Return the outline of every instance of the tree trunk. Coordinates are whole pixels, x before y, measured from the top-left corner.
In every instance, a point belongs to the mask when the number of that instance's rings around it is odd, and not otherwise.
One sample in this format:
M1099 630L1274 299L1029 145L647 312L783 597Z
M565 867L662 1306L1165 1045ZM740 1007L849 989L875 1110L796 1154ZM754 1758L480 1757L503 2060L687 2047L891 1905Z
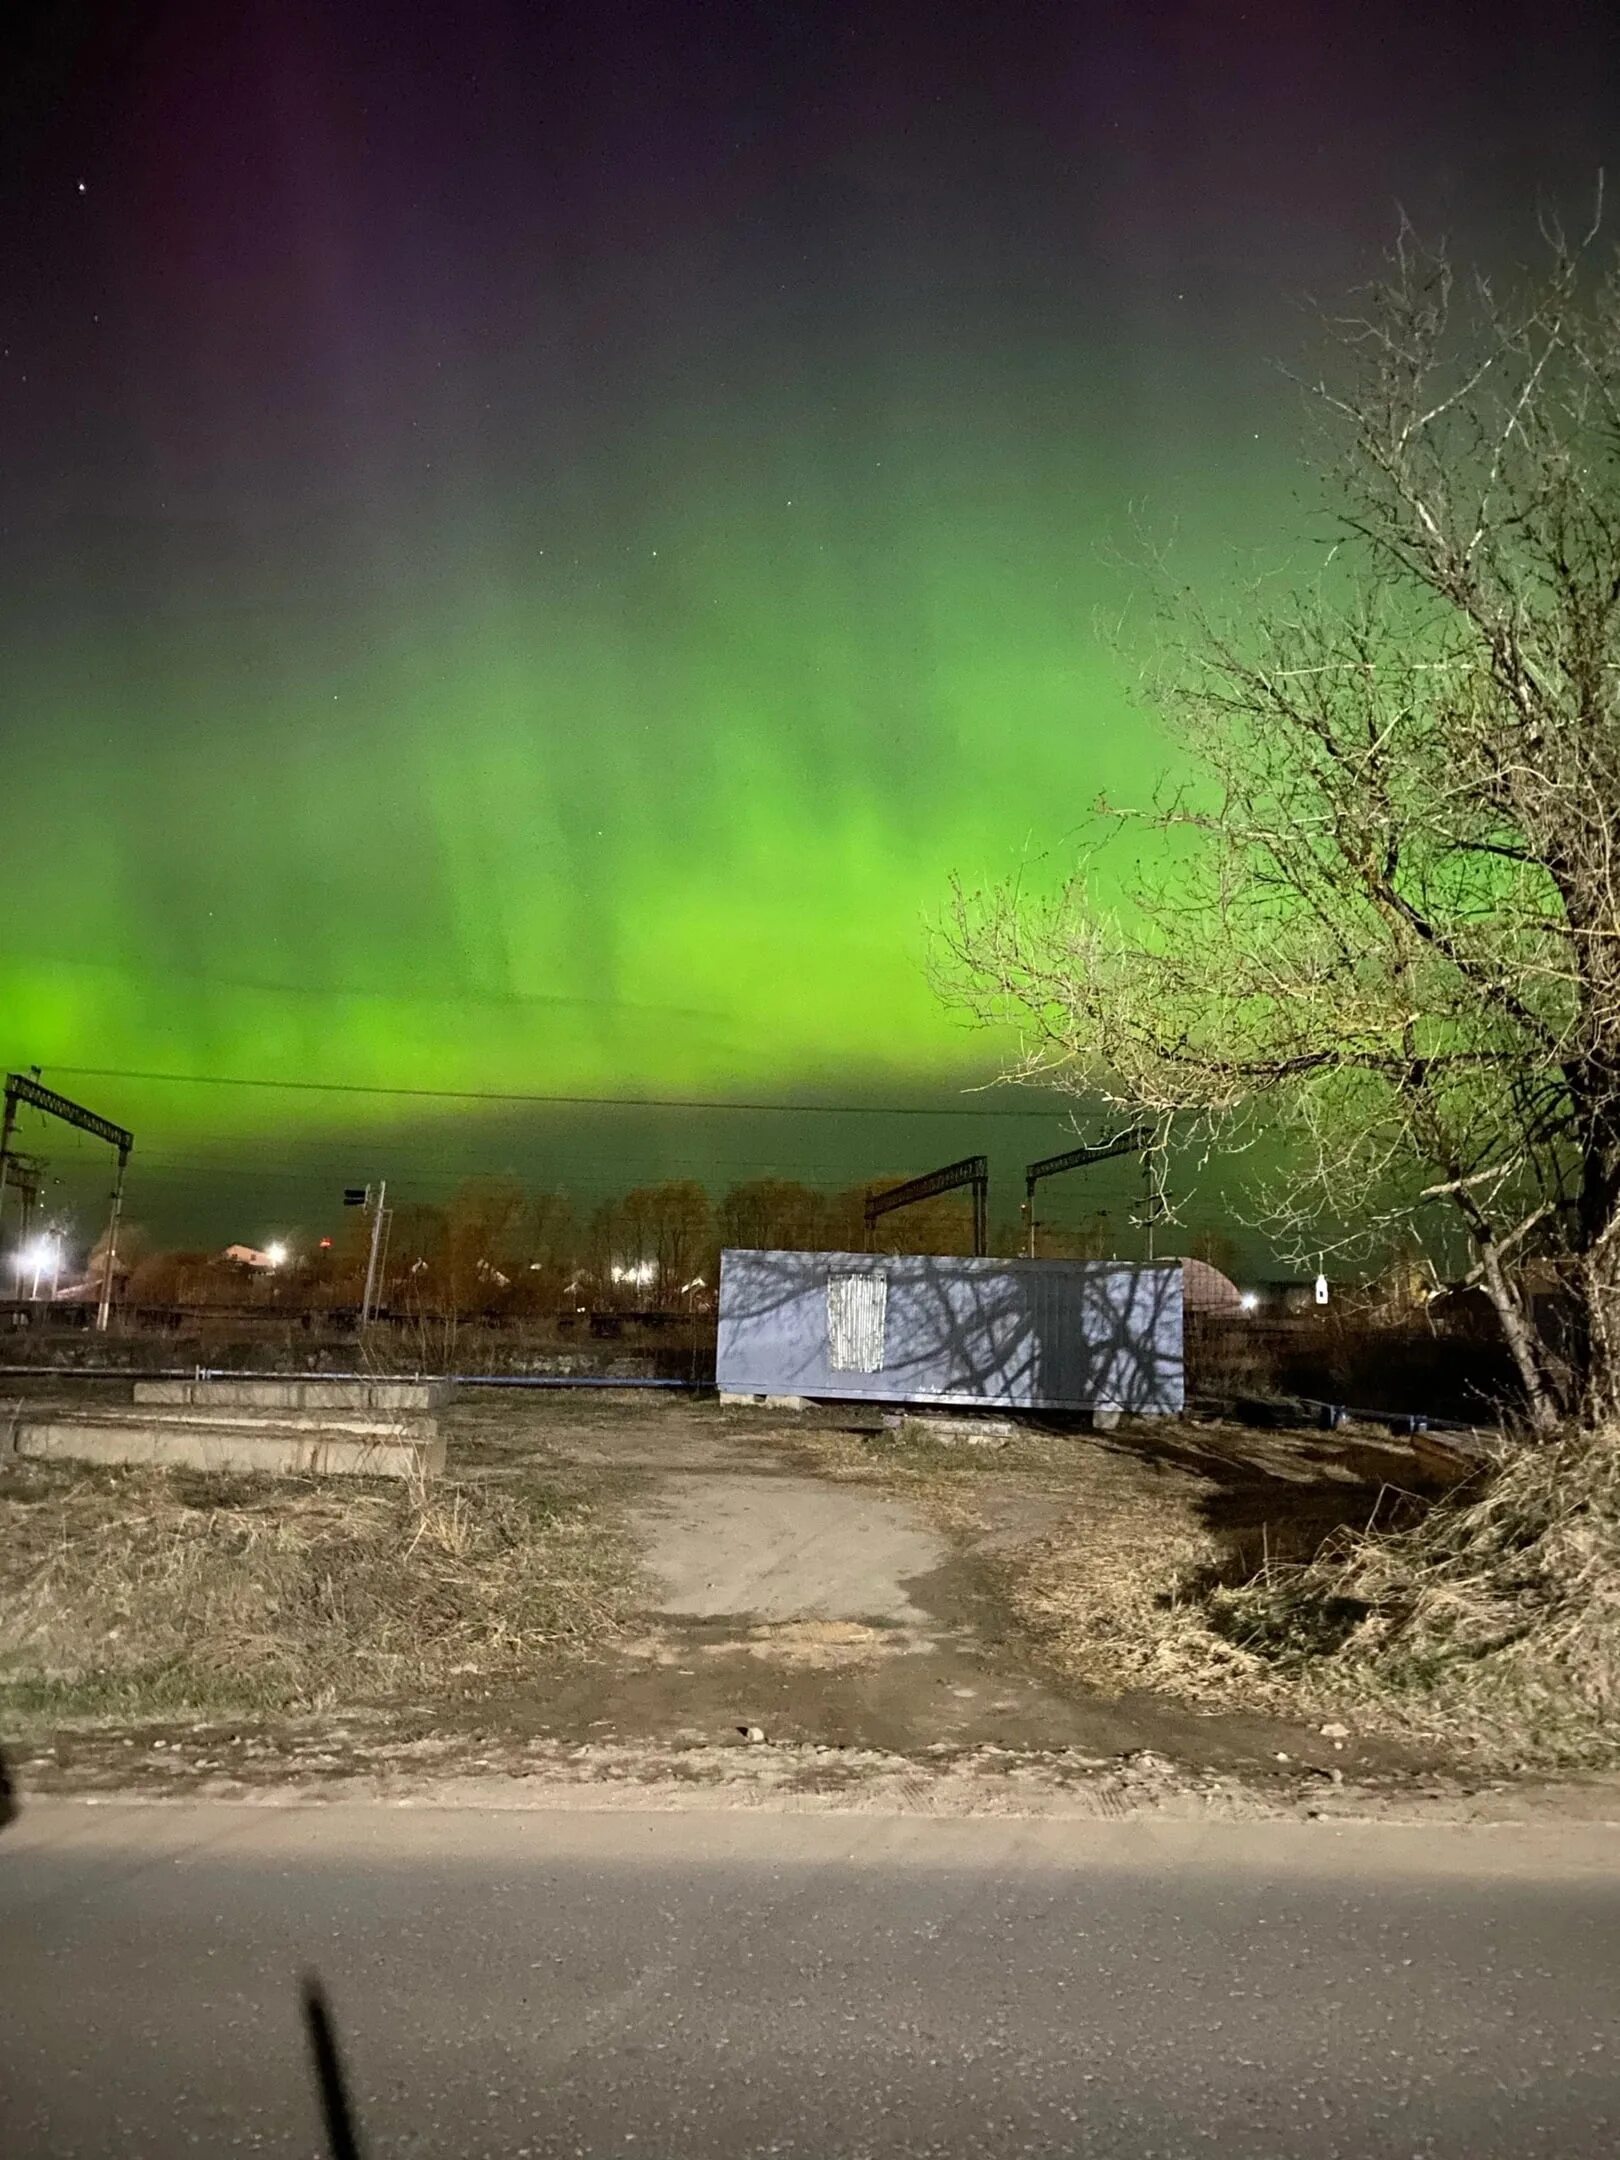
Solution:
M1494 1308L1524 1388L1530 1426L1538 1438L1550 1438L1557 1431L1564 1409L1557 1386L1549 1371L1545 1351L1517 1286L1507 1277L1495 1241L1487 1238L1478 1242L1482 1281Z
M1579 1265L1583 1349L1579 1407L1581 1422L1591 1430L1620 1421L1620 1249L1620 1240L1611 1234L1583 1253Z
M1571 1272L1578 1304L1577 1387L1572 1391L1580 1422L1589 1430L1615 1425L1620 1408L1620 1122L1616 1115L1616 1075L1611 1064L1588 1060L1572 1073L1569 1084L1584 1141L1577 1209L1575 1265Z

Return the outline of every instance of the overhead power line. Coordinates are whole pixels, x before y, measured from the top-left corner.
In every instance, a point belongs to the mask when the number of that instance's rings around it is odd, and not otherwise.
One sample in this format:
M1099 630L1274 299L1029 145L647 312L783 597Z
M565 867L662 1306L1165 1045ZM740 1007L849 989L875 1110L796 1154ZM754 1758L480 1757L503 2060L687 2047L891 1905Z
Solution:
M1055 1103L1024 1109L986 1109L971 1103L958 1107L676 1098L627 1097L463 1089L407 1087L355 1082L168 1073L61 1065L50 1068L56 1074L78 1078L116 1079L141 1083L367 1096L382 1098L623 1109L845 1116L886 1116L916 1118L987 1118L1000 1120L1048 1118L1061 1113Z

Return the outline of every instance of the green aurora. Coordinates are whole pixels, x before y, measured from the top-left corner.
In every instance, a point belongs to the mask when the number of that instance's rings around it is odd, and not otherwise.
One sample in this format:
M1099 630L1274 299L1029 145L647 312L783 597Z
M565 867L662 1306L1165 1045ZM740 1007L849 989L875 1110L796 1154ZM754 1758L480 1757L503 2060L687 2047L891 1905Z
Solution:
M1176 13L1008 25L1003 10L831 36L816 9L778 22L744 7L703 46L636 8L573 35L566 10L287 8L233 12L167 0L138 27L90 7L77 43L0 53L13 86L0 238L16 271L0 358L5 924L0 930L0 1054L135 1125L147 1185L206 1213L226 1177L330 1178L410 1130L419 1181L497 1166L598 1187L668 1168L718 1181L771 1168L845 1180L975 1146L979 1120L804 1138L790 1117L751 1126L546 1127L543 1147L463 1103L136 1082L127 1073L519 1095L950 1103L1002 1053L940 1008L924 976L925 926L952 876L1054 878L1098 793L1140 800L1166 766L1167 744L1130 692L1143 641L1139 579L1119 565L1145 528L1200 588L1286 555L1309 525L1297 471L1298 401L1271 364L1301 344L1300 290L1342 290L1371 265L1395 196L1471 235L1522 194L1512 55L1465 79L1440 31L1405 40L1408 97L1452 69L1452 119L1418 139L1391 112L1376 23L1342 49L1307 19L1262 6L1242 29ZM1595 62L1571 46L1562 110L1571 170L1600 133ZM1061 1142L1052 1114L1017 1127L1032 1153ZM1496 120L1489 179L1473 149Z
M185 574L148 616L137 588L116 622L35 641L27 727L8 753L8 778L27 806L13 860L30 936L0 956L6 1049L28 1063L386 1086L621 1095L753 1095L952 1081L987 1064L924 979L925 924L952 873L1052 875L1099 791L1141 796L1166 756L1099 624L1130 596L1105 551L1130 540L1117 511L1126 476L1064 439L1056 393L1049 454L1037 459L936 384L927 422L864 427L859 455L839 459L809 426L717 414L708 444L655 442L644 454L663 484L591 524L562 507L415 499L409 563L354 542L366 571L261 597L282 533L211 563L208 532L183 533ZM242 1103L194 1090L181 1111L196 1139L239 1127ZM330 1125L343 1101L283 1093L257 1106L273 1122Z

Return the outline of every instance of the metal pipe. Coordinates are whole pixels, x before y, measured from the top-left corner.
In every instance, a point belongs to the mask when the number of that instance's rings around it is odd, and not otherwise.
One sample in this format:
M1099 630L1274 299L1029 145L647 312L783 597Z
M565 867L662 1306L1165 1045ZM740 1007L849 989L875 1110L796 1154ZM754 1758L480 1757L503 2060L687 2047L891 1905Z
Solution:
M656 1389L698 1391L713 1387L714 1382L689 1379L655 1377L567 1376L449 1375L444 1378L457 1385L509 1388L566 1389L572 1388L631 1389Z
M434 1381L461 1386L493 1388L710 1391L714 1381L663 1377L582 1375L563 1376L409 1373L357 1373L352 1371L278 1372L228 1368L177 1367L142 1369L125 1365L56 1367L8 1363L0 1366L0 1378L81 1379L224 1379L281 1382ZM1330 1405L1316 1398L1300 1397L1295 1399L1314 1409L1336 1408L1359 1422L1389 1426L1414 1426L1443 1433L1496 1430L1486 1423L1469 1423L1433 1416Z
M116 1365L56 1367L22 1364L0 1365L0 1378L29 1377L60 1381L81 1378L133 1380L159 1379L264 1381L291 1384L305 1382L436 1382L472 1387L566 1389L665 1389L699 1391L714 1386L712 1381L663 1377L583 1375L565 1376L411 1373L368 1373L351 1371L281 1372L231 1368L178 1367L150 1368Z

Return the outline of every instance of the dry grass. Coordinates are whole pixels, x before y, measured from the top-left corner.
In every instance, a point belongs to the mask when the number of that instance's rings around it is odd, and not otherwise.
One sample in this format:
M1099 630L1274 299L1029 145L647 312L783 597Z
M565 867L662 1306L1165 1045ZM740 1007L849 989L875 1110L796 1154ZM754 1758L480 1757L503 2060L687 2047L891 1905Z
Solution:
M1295 1691L1261 1656L1210 1627L1203 1587L1221 1567L1225 1549L1185 1505L1168 1504L1162 1491L1113 1494L1073 1512L1055 1531L996 1566L1001 1594L1010 1612L1040 1649L1073 1681L1106 1694L1143 1690L1169 1695L1210 1708L1288 1709Z
M1620 1764L1620 1433L1520 1449L1446 1498L1426 1504L1390 1491L1377 1514L1386 1527L1343 1527L1324 1537L1315 1511L1289 1512L1310 1489L1281 1482L1307 1468L1320 1436L1267 1436L1263 1443L1212 1431L1195 1436L1207 1448L1238 1447L1250 1466L1278 1474L1277 1501L1257 1501L1297 1554L1285 1561L1254 1540L1252 1523L1211 1526L1210 1486L1115 1454L1083 1457L1083 1487L1049 1533L990 1563L1005 1607L1068 1678L1099 1691L1154 1690L1212 1709L1349 1717L1359 1730L1430 1742L1488 1769L1587 1770ZM1008 1457L989 1455L944 1472L959 1522L979 1469L994 1472ZM914 1477L939 1479L924 1453ZM919 1451L895 1448L897 1464L916 1460Z
M967 1489L987 1477L1002 1483L1009 1477L1054 1475L1072 1479L1078 1458L1074 1437L1022 1428L987 1445L940 1439L925 1419L905 1418L894 1424L870 1429L805 1422L773 1430L771 1438L824 1476L922 1493Z
M112 1470L13 1460L0 1469L0 1711L8 1729L44 1721L220 1712L286 1712L411 1701L526 1672L539 1655L591 1643L621 1624L636 1572L629 1548L595 1511L546 1487L249 1479L180 1471Z
M1587 1768L1614 1765L1620 1753L1620 1435L1604 1434L1519 1450L1493 1474L1434 1506L1414 1527L1396 1534L1340 1537L1304 1567L1266 1569L1245 1585L1212 1593L1210 1623L1243 1655L1309 1691L1315 1701L1353 1707L1366 1720L1462 1746L1490 1767Z

